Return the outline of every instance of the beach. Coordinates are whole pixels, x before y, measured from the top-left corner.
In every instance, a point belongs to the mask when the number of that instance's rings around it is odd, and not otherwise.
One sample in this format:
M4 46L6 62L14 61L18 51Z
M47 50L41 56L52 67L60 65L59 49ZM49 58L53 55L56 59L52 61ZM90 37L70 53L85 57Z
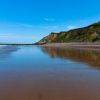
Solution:
M73 42L75 43L49 43L41 45L39 46L48 47L55 47L64 48L68 48L81 49L89 49L96 50L100 50L100 42L92 43L77 43Z

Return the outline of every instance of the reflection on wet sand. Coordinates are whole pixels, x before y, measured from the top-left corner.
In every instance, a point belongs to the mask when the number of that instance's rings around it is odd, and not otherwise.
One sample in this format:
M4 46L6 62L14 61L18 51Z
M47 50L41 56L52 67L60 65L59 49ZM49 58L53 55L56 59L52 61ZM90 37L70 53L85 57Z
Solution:
M19 48L16 46L1 46L0 49L0 59L5 59L10 57L12 53L17 51Z
M100 51L88 50L83 49L82 51L82 49L68 48L62 48L48 47L44 47L42 48L43 52L47 53L50 57L54 58L69 59L74 61L86 63L92 66L99 67L100 67Z
M87 65L88 64L72 62L75 61L86 62L92 64L90 65L94 65L94 62L98 61L98 67L99 65L99 52L85 51L67 49L47 48L42 48L42 49L45 53L43 53L40 49L40 48L33 46L31 47L27 46L27 47L22 46L19 51L17 47L3 47L3 49L0 49L1 54L9 54L8 58L1 61L1 57L0 60L0 100L100 100L100 70L95 69L87 66ZM51 57L56 58L54 57L61 58L61 59L52 59ZM13 53L13 57L10 57L9 58L9 55L12 55ZM47 53L51 56L47 56L46 52ZM68 59L72 60L74 61L68 61L70 60ZM65 60L61 60L63 59L67 59Z

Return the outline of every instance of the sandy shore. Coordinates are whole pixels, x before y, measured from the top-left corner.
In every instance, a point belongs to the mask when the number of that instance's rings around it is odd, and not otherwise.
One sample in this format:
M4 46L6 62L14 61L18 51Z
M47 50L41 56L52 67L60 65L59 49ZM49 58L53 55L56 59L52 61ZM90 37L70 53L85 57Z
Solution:
M42 46L47 47L58 47L63 48L61 47L66 48L70 48L83 49L91 49L96 50L94 49L100 50L100 42L98 43L50 43L42 45Z
M88 47L92 46L90 47L100 47L100 42L98 43L50 43L42 45L44 46L77 46Z

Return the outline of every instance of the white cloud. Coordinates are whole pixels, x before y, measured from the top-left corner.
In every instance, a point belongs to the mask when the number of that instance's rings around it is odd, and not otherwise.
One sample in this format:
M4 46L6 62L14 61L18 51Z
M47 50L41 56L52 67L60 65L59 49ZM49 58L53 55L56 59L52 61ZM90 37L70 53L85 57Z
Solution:
M32 28L34 26L30 24L21 24L21 26L29 28Z
M13 36L7 35L0 35L0 38L8 38Z
M23 36L17 35L10 35L12 34L8 35L4 34L6 35L0 35L0 38L23 38ZM30 36L24 35L24 38L34 38L33 34L32 36Z
M53 18L44 18L45 21L49 21L52 22L56 20Z
M44 26L41 28L45 29L54 30L59 28L59 26L55 25L49 25L51 26L47 25L49 26Z
M73 25L68 25L67 28L67 30L75 29L77 27Z
M54 25L56 26L51 26L55 29L58 29L60 27L58 26Z

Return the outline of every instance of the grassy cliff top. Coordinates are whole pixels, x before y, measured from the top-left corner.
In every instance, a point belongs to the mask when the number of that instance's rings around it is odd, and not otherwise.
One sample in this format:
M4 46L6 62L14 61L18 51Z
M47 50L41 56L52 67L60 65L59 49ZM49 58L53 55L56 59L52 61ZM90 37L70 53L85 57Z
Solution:
M77 42L100 42L100 22L96 22L98 23L95 23L86 27L75 29L63 32L55 33L53 32L49 35L45 37L38 42L37 41L38 44L45 43L62 43Z

